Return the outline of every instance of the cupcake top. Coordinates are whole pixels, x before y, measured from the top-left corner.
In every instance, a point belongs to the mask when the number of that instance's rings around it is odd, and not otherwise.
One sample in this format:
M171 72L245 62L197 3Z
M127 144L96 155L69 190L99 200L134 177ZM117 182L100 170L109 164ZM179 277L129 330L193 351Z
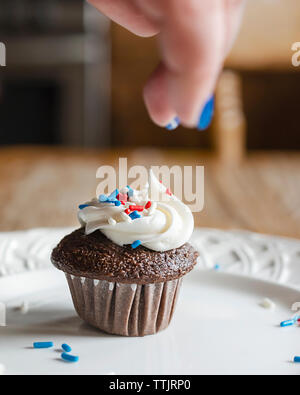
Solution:
M188 273L196 263L198 254L191 245L187 243L193 231L194 223L192 214L189 208L178 199L155 178L154 174L150 171L149 182L142 191L137 191L127 187L119 191L114 191L110 196L102 195L98 198L84 204L79 207L78 217L82 227L64 238L54 250L52 254L52 262L59 269L69 274L82 277L126 283L144 284L174 280Z
M163 252L152 251L142 246L134 249L129 245L121 247L111 241L98 230L87 236L82 227L64 238L54 250L52 254L52 262L55 267L67 273L75 276L124 283L145 284L149 283L164 282L181 277L191 271L196 263L198 254L188 242L179 248Z
M110 240L119 246L130 245L135 248L141 245L151 250L162 252L181 247L189 240L192 234L194 226L193 216L189 208L173 195L170 190L163 185L157 180L152 171L149 172L149 182L143 190L139 191L126 187L120 191L116 190L109 196L102 195L98 198L84 204L79 207L78 217L81 224L84 228L87 235L99 230Z

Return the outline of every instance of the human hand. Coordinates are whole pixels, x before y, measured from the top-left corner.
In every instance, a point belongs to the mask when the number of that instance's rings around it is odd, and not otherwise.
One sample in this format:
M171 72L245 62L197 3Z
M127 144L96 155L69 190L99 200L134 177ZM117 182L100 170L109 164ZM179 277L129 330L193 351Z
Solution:
M163 127L175 128L178 123L177 118L185 126L203 128L203 115L202 119L202 125L199 124L200 117L207 101L212 95L225 58L233 43L241 21L244 0L87 0L111 19L137 35L145 37L158 35L158 43L161 55L161 63L149 79L144 88L144 99L150 116L154 122ZM211 100L205 111L211 111ZM204 120L206 125L209 119Z

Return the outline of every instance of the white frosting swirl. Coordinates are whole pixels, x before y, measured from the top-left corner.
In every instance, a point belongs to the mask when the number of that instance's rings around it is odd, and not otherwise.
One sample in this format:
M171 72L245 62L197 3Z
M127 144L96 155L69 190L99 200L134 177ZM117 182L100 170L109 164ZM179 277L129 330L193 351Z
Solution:
M89 205L79 211L78 216L81 225L85 227L86 235L99 229L108 238L116 244L121 246L129 244L139 240L143 246L155 251L165 251L180 247L188 241L192 234L194 226L193 216L189 208L173 195L169 195L165 187L157 180L152 171L150 171L149 186L142 191L135 191L130 203L131 204L145 205L148 200L152 201L152 205L150 209L139 213L141 217L133 220L128 215L124 213L124 205L116 206L110 203L100 203L95 199L85 204Z

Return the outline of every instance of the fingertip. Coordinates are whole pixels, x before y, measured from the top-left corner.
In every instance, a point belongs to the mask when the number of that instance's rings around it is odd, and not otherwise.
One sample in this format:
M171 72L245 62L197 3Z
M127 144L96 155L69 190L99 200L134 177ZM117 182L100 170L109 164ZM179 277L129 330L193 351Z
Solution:
M143 20L140 25L138 23L134 26L123 26L132 33L140 37L145 38L149 38L157 35L160 31L159 27L143 18Z
M167 72L162 64L156 70L151 76L145 86L143 92L144 101L150 117L158 126L165 127L176 117L176 113L171 106L168 96L166 76L167 76Z
M135 3L131 0L110 0L109 2L106 0L85 0L113 21L119 24L132 33L141 37L150 37L154 36L159 33L159 28L158 24L153 21L149 20L138 8Z

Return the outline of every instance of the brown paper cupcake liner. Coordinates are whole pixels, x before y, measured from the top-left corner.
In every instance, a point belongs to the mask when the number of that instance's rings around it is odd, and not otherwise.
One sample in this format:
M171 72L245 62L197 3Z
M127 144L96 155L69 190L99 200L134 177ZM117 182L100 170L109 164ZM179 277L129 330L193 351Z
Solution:
M181 278L163 283L158 283L142 285L110 282L103 280L95 280L66 274L67 279L76 311L81 318L88 323L97 328L108 333L126 336L142 336L154 334L166 328L169 324L172 318L176 304L182 280Z

